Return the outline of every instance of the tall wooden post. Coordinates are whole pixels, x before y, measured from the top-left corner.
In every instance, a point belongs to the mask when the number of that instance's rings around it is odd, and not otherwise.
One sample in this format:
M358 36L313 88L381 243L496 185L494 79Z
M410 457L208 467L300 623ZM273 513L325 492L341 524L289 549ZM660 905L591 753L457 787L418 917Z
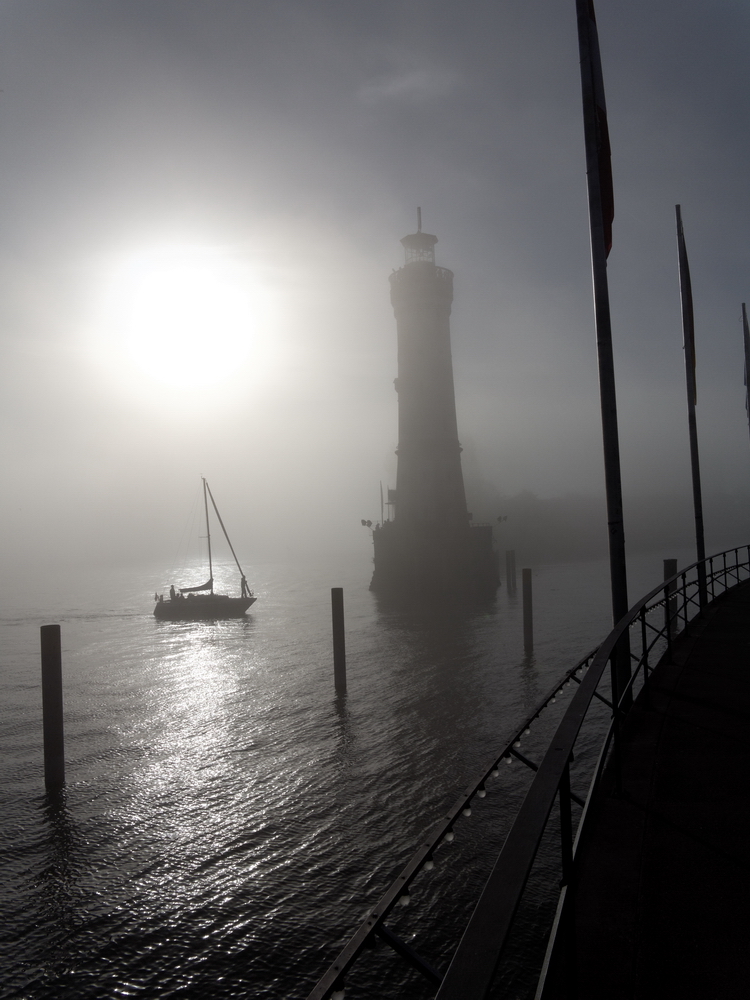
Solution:
M63 714L63 703L60 625L45 625L40 628L41 650L43 720L44 760L45 785L48 791L58 791L64 786L65 780Z
M343 588L331 588L333 647L334 669L335 689L338 696L346 693L346 665L345 644Z
M526 655L533 653L533 613L532 590L532 572L530 568L522 568L522 594L523 616L524 640L524 650Z
M509 592L515 593L516 589L516 571L515 550L506 550L506 585Z

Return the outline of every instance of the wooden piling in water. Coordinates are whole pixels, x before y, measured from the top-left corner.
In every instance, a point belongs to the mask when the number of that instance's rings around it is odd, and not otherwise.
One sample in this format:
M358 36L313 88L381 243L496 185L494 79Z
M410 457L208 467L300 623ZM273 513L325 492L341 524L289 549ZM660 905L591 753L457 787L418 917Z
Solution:
M506 586L509 592L516 592L516 573L515 550L506 550Z
M533 614L532 591L532 572L530 568L522 568L522 593L523 615L524 641L524 651L529 656L533 651Z
M346 662L345 647L343 588L332 588L331 593L333 649L335 689L338 696L346 693Z
M44 760L45 786L49 792L60 791L65 782L62 675L60 625L54 624L40 627L41 653Z

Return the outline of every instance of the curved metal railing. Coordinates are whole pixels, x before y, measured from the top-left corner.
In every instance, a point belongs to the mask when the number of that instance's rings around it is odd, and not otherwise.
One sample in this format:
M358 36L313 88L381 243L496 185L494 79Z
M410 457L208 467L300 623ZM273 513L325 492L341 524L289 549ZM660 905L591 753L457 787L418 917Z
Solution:
M750 546L741 546L697 562L662 583L632 607L602 643L565 672L473 783L468 785L445 815L433 826L402 871L368 914L309 996L308 1000L338 1000L344 996L344 979L363 950L377 935L439 988L435 1000L480 1000L486 996L502 959L502 953L556 798L560 800L560 822L562 845L562 885L558 917L564 904L567 885L591 799L598 786L606 763L611 757L619 783L619 725L641 686L647 684L655 657L671 658L673 639L709 604L728 589L750 578ZM384 921L399 901L408 901L409 885L422 870L430 870L434 852L443 840L453 840L453 828L462 815L470 815L472 799L484 797L487 779L497 775L502 760L518 759L536 773L444 977L391 930ZM570 763L581 728L594 699L604 702L611 711L611 722L601 748L585 801L570 788ZM561 720L541 763L537 765L519 751L521 740L536 719L571 682L579 686ZM628 682L618 692L617 671L611 670L612 696L609 700L598 690L606 669L627 648L631 666ZM571 802L582 807L574 843ZM631 645L640 646L639 656L632 652Z

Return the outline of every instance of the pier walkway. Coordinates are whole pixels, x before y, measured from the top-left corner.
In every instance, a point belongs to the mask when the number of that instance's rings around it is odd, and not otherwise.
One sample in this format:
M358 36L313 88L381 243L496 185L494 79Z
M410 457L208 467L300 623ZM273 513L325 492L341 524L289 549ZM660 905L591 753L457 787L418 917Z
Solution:
M569 899L574 916L560 928L542 994L543 1000L574 997L584 1000L619 1000L745 998L750 995L750 587L747 581L718 598L673 645L672 663L661 662L625 720L622 743L622 795L616 795L612 775L607 772L591 807L576 861Z
M532 1000L733 1000L749 996L750 874L750 544L711 556L680 571L635 603L599 646L567 670L423 839L421 844L315 986L308 1000L340 1000L357 959L377 936L437 987L436 1000ZM433 855L493 778L514 757L535 773L444 974L388 928L386 920L422 870L431 868ZM560 894L538 986L529 988L538 968L533 954L521 959L507 947L533 867L537 882ZM531 727L566 691L573 691L541 761L533 761L520 748ZM602 702L610 713L605 735L602 729ZM555 839L561 848L557 863L549 851Z

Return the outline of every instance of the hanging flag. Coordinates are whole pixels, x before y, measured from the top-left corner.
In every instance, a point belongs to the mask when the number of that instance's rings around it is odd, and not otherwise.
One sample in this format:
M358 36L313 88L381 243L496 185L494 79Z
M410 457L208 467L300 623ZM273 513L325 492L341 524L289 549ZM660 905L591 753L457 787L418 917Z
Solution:
M607 257L612 245L612 226L614 207L610 147L597 26L592 0L576 0L577 28L579 48L590 233L594 309L600 389L610 562L613 620L616 624L628 611L627 582L616 392L607 271ZM613 687L625 691L632 671L627 636L614 652Z
M702 610L705 606L708 598L705 564L705 544L698 441L695 407L697 402L694 323L692 291L680 206L676 205L676 212L679 273L685 361L687 406L696 536L696 550L698 562L698 577L699 605Z
M593 130L593 142L600 200L605 249L605 255L608 256L612 246L612 225L614 217L614 200L610 143L597 27L593 0L577 0L578 29L582 71L585 127L589 119ZM587 152L591 144L587 133ZM594 164L588 163L589 173Z
M686 373L688 381L688 392L693 404L697 405L696 358L695 352L694 319L691 282L680 207L678 204L676 210L678 248L679 274L681 295Z

